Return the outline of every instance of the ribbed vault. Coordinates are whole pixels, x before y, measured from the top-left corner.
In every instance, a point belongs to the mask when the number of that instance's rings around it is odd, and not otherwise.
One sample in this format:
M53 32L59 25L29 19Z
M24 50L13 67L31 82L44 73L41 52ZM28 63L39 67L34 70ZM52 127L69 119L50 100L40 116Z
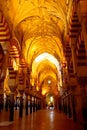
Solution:
M51 81L51 85L50 89L47 89L47 90L46 93L52 91L57 94L57 89L59 81L60 77L61 79L60 72L61 68L58 69L57 66L58 67L53 61L52 57L51 56L51 60L44 58L37 63L35 61L36 58L40 55L44 53L47 53L54 57L60 65L61 67L61 64L64 59L63 47L65 35L67 29L66 26L66 0L33 0L10 0L4 1L6 0L1 0L0 4L2 11L4 8L4 14L6 17L9 24L9 25L12 35L16 37L19 43L19 48L21 51L22 56L24 57L25 61L28 65L30 69L31 79L34 79L35 81L40 82L39 87L42 87L43 92L45 90L46 90L45 88L49 88L47 82L49 79L49 77Z

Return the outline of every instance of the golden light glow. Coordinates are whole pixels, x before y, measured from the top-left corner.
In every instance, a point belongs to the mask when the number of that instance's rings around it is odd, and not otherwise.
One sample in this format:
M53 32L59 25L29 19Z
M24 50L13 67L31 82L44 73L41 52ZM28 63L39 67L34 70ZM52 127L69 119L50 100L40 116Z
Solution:
M11 60L13 61L13 65L14 71L18 70L18 66L14 58Z
M58 91L60 91L60 86L58 84Z
M48 80L48 84L51 84L51 80Z
M53 63L54 65L55 63L56 68L59 69L60 67L59 68L59 63L57 59L55 57L48 53L44 53L42 54L37 57L36 56L35 62L38 63L36 62L41 62L41 61L46 59Z
M42 95L45 95L47 91L44 89L42 91Z
M58 72L57 72L60 78L61 73L60 75L60 66L58 61L55 57L50 54L45 52L45 53L40 54L38 57L37 56L33 63L32 68L34 75L36 72L36 68L38 65L38 63L43 61L46 60L50 61L50 62L56 66Z
M39 87L37 85L36 90L39 91Z
M35 82L33 77L32 79L31 77L30 82L32 86L34 86L34 82Z
M51 96L50 99L51 102L53 102L53 96Z

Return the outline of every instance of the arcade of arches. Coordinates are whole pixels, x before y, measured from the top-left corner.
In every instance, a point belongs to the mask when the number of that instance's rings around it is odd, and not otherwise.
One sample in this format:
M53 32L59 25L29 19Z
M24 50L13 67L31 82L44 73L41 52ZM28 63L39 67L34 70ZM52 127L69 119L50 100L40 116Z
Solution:
M28 102L30 107L30 111L32 114L32 108L33 106L33 111L51 106L63 112L68 116L72 118L73 120L83 124L87 130L87 1L85 0L0 0L0 111L2 111L3 107L10 110L10 121L14 120L14 114L13 116L14 107L13 103L17 105L17 101L21 102L20 103L19 108L19 116L22 117L22 110L25 103L26 109L26 114L28 114ZM9 109L8 105L10 101L10 107Z

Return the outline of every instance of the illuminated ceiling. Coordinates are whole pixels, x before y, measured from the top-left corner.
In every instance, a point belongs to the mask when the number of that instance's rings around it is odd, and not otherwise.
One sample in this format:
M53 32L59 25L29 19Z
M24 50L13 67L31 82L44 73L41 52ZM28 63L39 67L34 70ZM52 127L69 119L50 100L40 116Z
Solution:
M67 30L66 23L67 8L68 0L0 0L0 7L4 14L8 22L12 35L12 36L16 37L19 43L20 48L21 52L29 66L32 72L31 73L31 78L37 79L39 83L43 86L42 89L47 92L52 91L56 92L57 91L57 87L58 81L61 76L59 76L60 72L58 67L65 58L64 59L63 47L65 35ZM54 85L51 90L47 89L48 84L46 81L50 79L49 78L49 76L52 81L51 86ZM38 62L36 61L40 58L41 58ZM43 57L39 57L43 55Z

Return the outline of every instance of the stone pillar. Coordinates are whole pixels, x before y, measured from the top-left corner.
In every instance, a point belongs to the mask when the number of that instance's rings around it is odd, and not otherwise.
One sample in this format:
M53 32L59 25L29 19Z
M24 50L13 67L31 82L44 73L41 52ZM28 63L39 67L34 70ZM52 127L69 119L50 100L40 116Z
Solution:
M41 110L41 99L39 99L39 105L38 103L39 107L39 110Z
M9 114L9 121L13 121L14 119L14 93L11 92L10 97L10 98L9 111L10 111Z
M38 109L38 99L36 97L36 112Z
M26 106L25 104L26 110L26 115L28 115L28 95L26 93Z
M32 112L32 96L30 94L30 115Z
M59 97L58 100L58 108L61 112L62 107L61 109L61 97Z
M23 115L23 91L20 91L20 100L19 113L19 117L22 117Z
M72 107L73 119L75 123L77 121L77 117L76 108L76 99L79 97L76 97L73 93L72 96Z
M76 115L81 117L78 117L78 119L83 125L83 129L86 130L87 130L87 77L79 77L78 80L80 88L81 98L81 104L79 110L79 115Z
M64 102L64 111L67 116L67 97L65 93Z
M10 107L9 120L12 121L14 120L14 93L17 87L16 81L17 71L14 71L13 66L12 68L11 63L8 67L9 71L9 78L8 85L10 89L11 93L10 94L10 105L9 109Z
M62 95L61 98L61 109L64 113L64 99Z
M67 105L68 109L68 115L71 119L72 115L71 113L71 109L70 96L72 95L68 95L68 107Z
M26 115L28 115L28 105L29 93L29 89L27 85L26 88L24 90L26 96L26 100L25 105Z
M35 98L35 112L36 110L36 96Z
M14 94L14 109L17 110L17 94Z
M8 111L9 103L8 99L8 95L6 95L5 107L6 111Z
M68 98L68 103L69 117L73 116L72 117L75 122L76 120L76 100L78 100L78 92L79 94L78 90L77 77L72 73L73 76L70 76L69 80L69 84L71 93ZM71 106L70 107L70 105L71 105ZM72 115L71 116L71 114L72 114Z
M67 114L67 97L65 92L62 96L62 109L65 114Z
M3 97L3 93L4 93L4 79L2 75L2 79L0 74L0 111L3 109L3 106L4 106L4 97ZM1 70L0 70L1 71ZM1 73L1 72L0 73Z
M25 77L25 72L24 68L26 67L23 68L22 64L23 65L22 61L20 61L20 65L18 73L18 88L20 95L20 100L19 113L19 117L22 117L23 115L23 98L24 88L26 88L25 79L26 75ZM25 64L24 62L24 67L25 65Z
M3 101L3 94L0 94L0 112L3 108L3 104L4 106Z
M38 100L38 110L40 110L40 106L39 99Z
M35 98L34 96L33 107L33 112L35 112Z
M9 115L9 121L13 121L14 119L14 93L16 89L17 85L16 87L15 82L13 82L14 84L15 85L11 84L12 83L11 78L9 82L11 82L9 83L9 87L11 92L10 95L9 108L10 109L9 112L10 110ZM15 81L15 80L16 79L12 80Z

